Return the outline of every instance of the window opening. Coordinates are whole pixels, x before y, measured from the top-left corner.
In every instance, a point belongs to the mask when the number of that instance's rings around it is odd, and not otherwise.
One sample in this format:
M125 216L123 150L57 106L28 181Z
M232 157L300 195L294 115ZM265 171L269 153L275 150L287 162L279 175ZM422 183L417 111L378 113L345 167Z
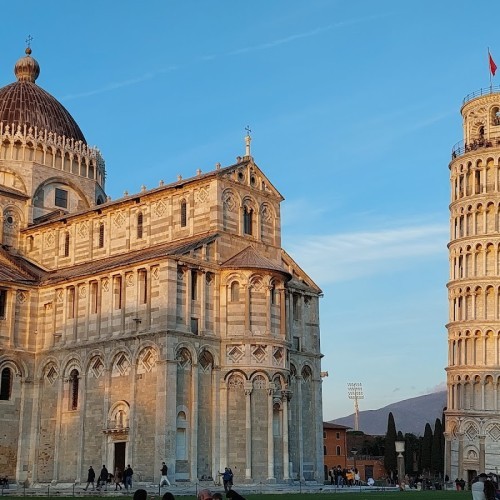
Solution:
M79 373L77 369L73 369L70 374L70 410L78 410L78 400L79 378Z
M11 396L12 384L12 370L7 367L2 370L1 374L0 389L0 400L10 400Z
M186 227L187 223L187 204L185 200L184 199L181 203L181 227Z
M143 216L142 212L140 212L137 217L137 239L142 239L143 237Z
M69 233L65 233L64 252L64 256L67 257L69 256L70 242L70 237Z
M0 289L0 319L5 319L6 317L7 294L7 290L4 290Z
M99 226L99 240L98 244L99 248L103 248L104 246L104 232L105 228L103 223L100 223Z
M253 233L252 220L253 216L253 212L252 208L244 207L244 233L248 235L252 235Z
M67 208L68 204L68 191L59 188L55 188L55 205L62 208Z

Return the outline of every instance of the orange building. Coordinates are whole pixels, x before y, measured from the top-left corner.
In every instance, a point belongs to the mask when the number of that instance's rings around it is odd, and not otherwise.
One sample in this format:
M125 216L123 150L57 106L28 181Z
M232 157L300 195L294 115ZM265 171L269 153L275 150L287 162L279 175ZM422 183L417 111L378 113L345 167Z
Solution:
M328 472L331 468L340 465L341 469L357 468L360 475L361 481L365 482L370 478L377 480L385 478L385 472L383 462L383 457L372 456L362 454L363 448L363 441L368 437L361 432L359 436L353 435L357 433L347 432L352 428L345 426L328 422L323 422L323 442L324 464L324 480L329 482L330 478ZM353 449L358 450L356 454L352 453Z
M333 467L340 465L343 470L347 465L347 431L350 427L327 422L323 422L323 445L325 482L329 480L328 471Z

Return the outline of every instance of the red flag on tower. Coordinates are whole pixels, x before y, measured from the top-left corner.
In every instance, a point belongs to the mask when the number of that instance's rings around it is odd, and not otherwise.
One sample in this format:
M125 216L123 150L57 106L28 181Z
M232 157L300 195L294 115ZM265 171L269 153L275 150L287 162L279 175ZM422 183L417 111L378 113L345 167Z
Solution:
M489 63L490 71L494 77L497 69L497 66L494 61L491 55L488 50L489 59Z

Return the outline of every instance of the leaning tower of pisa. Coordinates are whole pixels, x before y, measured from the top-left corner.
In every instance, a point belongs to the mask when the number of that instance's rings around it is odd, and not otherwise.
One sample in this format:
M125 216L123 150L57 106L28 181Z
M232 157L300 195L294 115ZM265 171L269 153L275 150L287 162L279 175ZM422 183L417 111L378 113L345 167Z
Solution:
M445 431L445 472L451 480L463 478L467 481L480 472L497 472L500 467L500 401L498 396L500 380L500 88L487 88L469 95L464 99L461 111L463 122L463 140L453 147L450 168L451 191L449 259L450 263L450 278L448 283L449 303L447 388L448 392Z

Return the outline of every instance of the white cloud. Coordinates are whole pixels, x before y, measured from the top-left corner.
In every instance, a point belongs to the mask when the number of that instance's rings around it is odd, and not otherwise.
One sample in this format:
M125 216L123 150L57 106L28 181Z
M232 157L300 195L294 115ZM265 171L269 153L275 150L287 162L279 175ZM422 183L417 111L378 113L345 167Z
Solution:
M337 234L317 235L305 235L295 238L288 251L315 280L321 278L321 284L351 280L383 272L398 262L415 265L414 260L445 253L446 246L449 236L449 229L447 225L441 224L424 224L412 226L406 225L397 228Z

